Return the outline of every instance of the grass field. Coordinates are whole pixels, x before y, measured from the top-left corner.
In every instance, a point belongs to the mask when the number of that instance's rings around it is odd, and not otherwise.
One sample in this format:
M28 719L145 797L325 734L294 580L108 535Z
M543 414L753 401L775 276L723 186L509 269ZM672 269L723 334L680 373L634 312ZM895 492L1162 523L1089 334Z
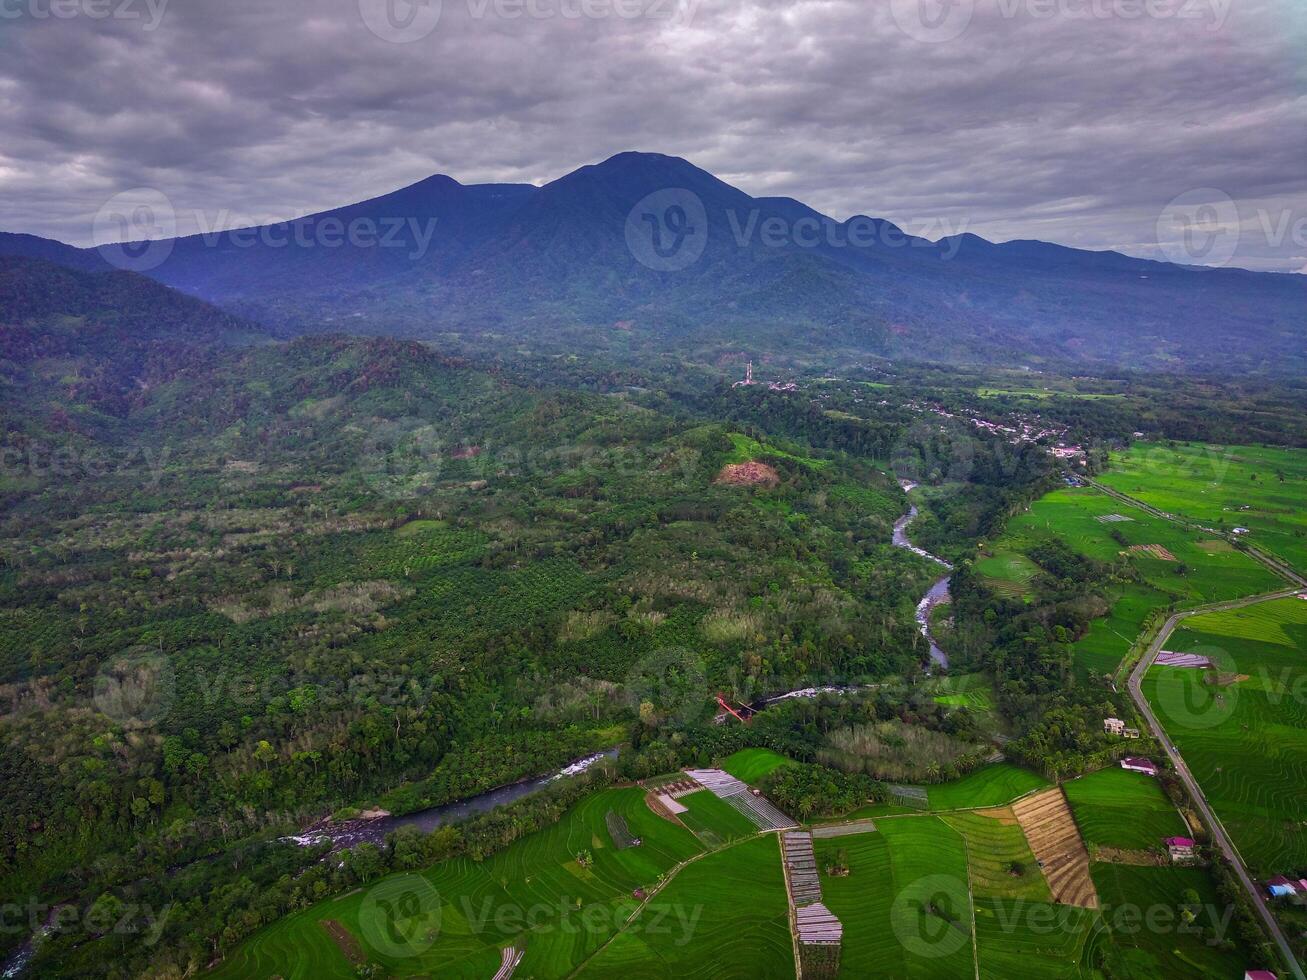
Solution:
M720 977L748 979L794 977L794 960L777 835L766 835L723 849L686 866L646 907L614 941L588 960L578 975L587 978L635 977L713 980ZM522 976L532 976L524 961Z
M1009 808L945 815L942 819L966 838L971 887L975 897L1010 898L1051 903L1052 895L1019 824ZM1011 873L1015 863L1022 867L1019 875Z
M1160 509L1225 531L1241 525L1251 530L1249 540L1294 565L1300 572L1307 568L1307 450L1278 447L1183 445L1174 447L1139 442L1126 451L1112 454L1110 470L1100 478L1101 482Z
M706 788L679 798L677 802L687 808L687 812L679 814L678 818L708 847L716 847L726 842L758 834L758 828L742 814Z
M967 861L963 837L937 817L925 815L885 820L876 833L815 841L819 867L828 853L844 850L851 873L845 878L822 876L823 901L844 925L840 977L874 977L957 978L974 976L970 907L967 889Z
M957 780L927 787L931 810L942 810L1001 806L1029 792L1049 785L1048 781L1034 772L1006 763L1000 762L983 767Z
M983 714L993 712L996 698L992 678L985 674L975 673L973 674L952 674L930 679L921 686L924 692L931 695L935 703L955 707L968 707L971 711Z
M718 767L739 779L754 786L760 786L763 779L773 771L781 766L793 764L791 760L784 756L771 750L759 748L750 748L741 750L729 756L720 763Z
M1103 920L1111 934L1111 955L1116 962L1118 975L1183 980L1203 977L1241 979L1248 957L1239 947L1229 951L1219 948L1220 938L1239 943L1207 874L1197 868L1145 867L1098 863L1092 866L1092 876L1103 903ZM1185 891L1190 889L1197 893L1199 900L1198 916L1192 925L1183 924L1181 917Z
M1167 643L1168 650L1208 653L1226 673L1247 678L1220 688L1220 701L1213 696L1214 688L1203 682L1208 671L1154 666L1146 673L1143 690L1253 872L1266 875L1307 865L1307 830L1302 803L1307 784L1307 600L1288 598L1231 611L1189 618Z
M496 972L500 946L525 943L526 955L520 968L521 976L563 977L613 934L624 912L633 911L632 890L655 885L660 875L703 849L690 833L649 811L639 789L616 789L597 792L581 802L556 825L525 838L481 863L456 858L418 874L393 876L285 918L250 937L214 971L213 976L253 980L278 976L287 980L356 977L355 969L324 928L324 921L339 923L356 939L365 958L401 975L426 974L448 977L486 977ZM433 925L410 935L413 941L398 947L388 939L385 909L417 906ZM604 816L610 809L621 814L643 845L618 851L609 839ZM590 867L581 867L575 856L584 849L591 853Z
M979 975L986 980L1009 980L1013 978L1051 980L1099 976L1087 964L1089 941L1098 927L1098 914L1091 910L1039 902L978 898L975 902L976 935L978 947Z
M1154 778L1113 766L1067 782L1063 787L1084 840L1088 844L1125 849L1141 849L1160 848L1163 837L1188 835L1187 826Z

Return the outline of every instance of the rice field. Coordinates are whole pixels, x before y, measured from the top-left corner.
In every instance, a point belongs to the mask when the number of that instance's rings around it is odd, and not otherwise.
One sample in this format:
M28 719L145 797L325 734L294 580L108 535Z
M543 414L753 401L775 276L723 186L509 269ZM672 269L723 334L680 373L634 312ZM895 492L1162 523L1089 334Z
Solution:
M1233 549L1212 549L1210 532L1193 531L1128 506L1093 488L1060 488L1032 503L1028 511L1012 519L1004 533L992 546L996 555L1021 554L1048 536L1057 536L1082 555L1106 562L1118 561L1126 554L1144 581L1113 586L1109 615L1093 622L1089 631L1075 645L1075 664L1082 676L1107 674L1115 670L1139 634L1151 610L1164 608L1173 601L1181 606L1192 606L1271 591L1282 585L1282 580L1253 559ZM1129 516L1129 521L1102 520L1115 516Z
M1067 782L1063 787L1082 835L1087 844L1124 849L1160 849L1162 838L1172 836L1188 836L1187 825L1154 778L1117 767L1110 767Z
M750 748L741 750L729 756L720 763L719 767L742 781L754 786L760 786L765 777L781 766L793 764L787 757L768 749L758 748Z
M1005 762L999 762L981 768L957 780L928 787L929 802L931 810L969 809L1004 805L1028 793L1049 785L1048 781L1038 774Z
M987 585L995 591L1011 598L1019 598L1027 594L1027 585L1039 571L1039 567L1024 555L1018 552L995 549L992 554L979 558L973 562L973 569L984 578Z
M523 976L564 977L614 933L624 917L634 910L633 889L652 887L663 873L703 850L690 832L649 812L640 789L609 789L588 796L555 825L523 839L481 863L464 858L447 861L420 873L393 875L354 892L288 916L252 936L212 972L214 976L252 980L275 977L296 980L356 977L356 969L322 923L339 923L356 941L364 957L393 973L483 978L495 974L503 945L527 950L519 971ZM608 836L607 813L619 814L641 845L618 850ZM419 914L399 924L400 943L388 927L387 909L417 908ZM588 865L583 866L576 855L589 851Z
M758 834L758 828L740 812L707 789L703 789L681 797L676 801L686 808L686 812L679 814L678 819L687 827L709 848L717 847L729 841L740 839Z
M1224 531L1240 526L1250 528L1249 540L1294 565L1300 572L1307 567L1307 450L1280 447L1224 446L1201 444L1170 446L1153 443L1137 443L1125 452L1112 453L1110 470L1099 478L1102 483L1167 512L1176 514Z
M974 976L966 854L962 836L937 817L923 815L884 820L875 833L815 841L819 868L832 853L843 850L851 873L846 877L822 876L823 903L841 920L844 930L840 977L870 977L957 978Z
M1092 876L1103 902L1102 919L1111 941L1103 946L1114 963L1116 975L1185 980L1196 978L1242 978L1248 959L1207 874L1197 868L1151 867L1096 863L1092 867ZM1197 917L1191 926L1182 921L1186 890L1191 889L1198 895ZM1236 945L1230 950L1220 948L1220 940L1230 940Z
M765 835L725 848L685 866L630 924L610 943L586 960L578 976L586 978L634 977L714 980L718 978L781 978L794 976L794 957L790 934L788 908L777 836Z
M975 913L979 974L982 980L1011 980L1018 977L1024 980L1069 980L1102 976L1090 966L1090 942L1100 925L1097 912L1069 906L1009 899L976 898Z
M1212 670L1153 666L1144 677L1143 690L1251 869L1263 876L1307 865L1307 827L1302 802L1307 786L1307 600L1288 598L1232 611L1192 617L1167 641L1168 650L1210 655L1218 666Z
M976 897L1021 899L1046 903L1052 901L1051 893L1016 817L1008 807L963 813L948 814L941 818L966 839L971 890Z

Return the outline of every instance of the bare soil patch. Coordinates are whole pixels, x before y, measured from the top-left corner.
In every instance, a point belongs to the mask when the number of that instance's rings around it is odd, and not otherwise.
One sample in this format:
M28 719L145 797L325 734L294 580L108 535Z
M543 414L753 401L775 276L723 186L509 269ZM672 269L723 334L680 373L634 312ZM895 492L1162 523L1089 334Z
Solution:
M779 475L775 469L765 464L752 461L750 462L725 465L714 480L716 484L733 485L759 485L771 488L779 484Z
M354 965L360 965L366 962L360 943L346 927L337 920L326 919L321 921L321 925L336 944L346 958Z

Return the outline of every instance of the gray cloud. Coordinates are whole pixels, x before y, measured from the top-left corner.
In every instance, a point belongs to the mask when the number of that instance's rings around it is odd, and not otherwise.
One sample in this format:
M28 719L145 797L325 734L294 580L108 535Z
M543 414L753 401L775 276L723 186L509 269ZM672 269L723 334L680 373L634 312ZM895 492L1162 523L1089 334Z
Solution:
M968 230L998 240L1030 237L1160 258L1158 217L1174 197L1210 187L1235 201L1240 229L1234 265L1300 271L1307 263L1307 12L1300 0L974 0L600 0L434 0L440 16L429 34L410 43L391 43L367 28L359 3L375 15L380 0L151 0L163 13L153 30L147 0L0 0L0 227L89 244L94 213L115 193L145 185L163 190L184 217L200 211L210 221L275 220L360 200L444 171L466 182L501 180L543 182L624 149L680 154L751 193L793 196L838 217L867 212L932 236ZM957 38L931 37L930 14L970 15ZM391 0L421 28L434 9Z

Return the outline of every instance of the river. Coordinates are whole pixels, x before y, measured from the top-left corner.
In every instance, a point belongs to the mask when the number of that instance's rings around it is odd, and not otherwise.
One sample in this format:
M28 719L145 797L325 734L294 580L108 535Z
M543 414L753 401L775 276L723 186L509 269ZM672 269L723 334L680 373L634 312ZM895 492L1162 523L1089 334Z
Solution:
M944 668L948 668L948 657L935 641L931 634L929 625L931 611L939 602L948 601L950 576L945 575L933 583L917 605L915 616L919 630L929 643L929 655L934 663ZM894 523L892 538L893 544L937 563L947 570L952 570L951 564L913 544L907 536L907 527L918 514L918 508L909 501L909 510ZM918 485L901 479L900 483L906 494Z
M313 825L300 834L285 838L305 847L330 839L334 850L351 847L361 843L383 844L387 834L403 827L414 827L427 834L444 824L457 822L515 801L540 790L557 781L583 772L599 761L617 756L618 750L613 748L575 761L552 775L528 779L494 789L459 801L398 816L384 815L376 818L333 821L328 818Z

